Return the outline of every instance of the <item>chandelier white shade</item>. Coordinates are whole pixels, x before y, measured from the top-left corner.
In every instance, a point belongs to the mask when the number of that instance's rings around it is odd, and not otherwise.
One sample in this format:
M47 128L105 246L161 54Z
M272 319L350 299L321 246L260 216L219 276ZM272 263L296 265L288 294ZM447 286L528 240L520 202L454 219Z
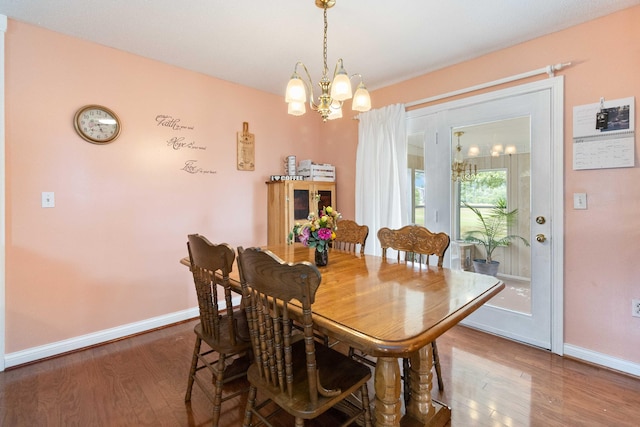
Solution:
M294 102L295 103L306 103L306 92L304 83L295 72L287 86L286 93L285 101L288 103Z
M342 110L343 102L353 97L352 104L352 109L361 112L369 111L371 107L371 99L359 73L349 76L344 67L342 58L338 60L335 67L332 80L328 78L327 57L327 9L335 5L335 0L315 0L315 4L324 10L323 69L323 74L318 84L320 88L320 95L314 101L313 85L308 69L301 61L297 62L286 89L285 100L288 104L288 114L299 116L306 113L307 91L309 96L308 102L311 109L319 113L324 121L331 120L342 117ZM355 77L361 79L354 94L352 90L351 79ZM299 65L304 71L303 78L298 72Z

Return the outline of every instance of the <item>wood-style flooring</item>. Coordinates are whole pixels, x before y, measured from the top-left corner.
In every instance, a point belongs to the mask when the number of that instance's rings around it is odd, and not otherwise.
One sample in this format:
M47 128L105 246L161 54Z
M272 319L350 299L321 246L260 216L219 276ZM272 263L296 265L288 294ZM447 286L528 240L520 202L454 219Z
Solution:
M195 321L191 321L141 335L29 365L8 370L0 374L0 426L15 426L207 426L211 420L210 404L199 389L194 388L191 405L183 403L194 339L193 328ZM589 365L463 327L458 325L438 339L445 389L441 393L434 384L433 395L453 408L451 426L640 426L640 379ZM223 403L220 426L240 426L245 402L243 397ZM335 415L330 414L308 426L336 426ZM278 420L281 426L293 426L293 420L284 415ZM242 380L232 386L242 387L247 384Z

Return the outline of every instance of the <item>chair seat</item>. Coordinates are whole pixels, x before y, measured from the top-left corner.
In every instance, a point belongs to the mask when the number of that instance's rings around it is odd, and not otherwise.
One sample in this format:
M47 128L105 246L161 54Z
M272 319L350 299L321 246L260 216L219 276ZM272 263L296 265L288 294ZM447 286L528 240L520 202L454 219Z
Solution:
M229 329L228 325L229 319L226 315L220 317L219 321L220 329L220 337L217 339L212 335L204 333L202 326L202 322L198 323L194 326L194 333L212 348L216 349L217 352L230 354L233 353L241 352L251 347L249 332L247 321L243 310L238 310L234 312L233 318L235 323L234 330L236 333L236 342L233 346L229 334Z
M307 419L312 419L329 409L344 398L344 392L350 393L357 392L364 382L368 381L372 375L369 368L330 348L315 342L316 359L319 373L320 385L326 389L334 390L339 388L341 395L330 397L318 396L317 405L313 405L309 399L308 383L306 372L305 340L300 340L292 345L293 373L293 399L289 398L287 391L271 385L261 377L258 368L255 363L250 366L247 375L249 382L285 410L296 417Z

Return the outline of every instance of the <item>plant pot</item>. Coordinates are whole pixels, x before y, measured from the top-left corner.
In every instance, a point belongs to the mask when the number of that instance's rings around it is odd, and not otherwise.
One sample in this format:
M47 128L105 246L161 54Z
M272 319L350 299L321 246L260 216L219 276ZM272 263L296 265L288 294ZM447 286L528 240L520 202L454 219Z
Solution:
M475 272L481 274L489 275L495 277L497 274L500 262L496 261L491 261L491 263L486 263L486 259L474 259L473 262Z

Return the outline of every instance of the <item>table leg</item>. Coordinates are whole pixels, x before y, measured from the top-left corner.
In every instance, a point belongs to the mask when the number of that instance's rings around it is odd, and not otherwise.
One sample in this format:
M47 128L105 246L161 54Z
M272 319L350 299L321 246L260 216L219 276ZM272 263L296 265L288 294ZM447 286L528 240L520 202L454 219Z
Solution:
M449 422L451 413L447 406L432 400L431 395L433 375L432 373L433 361L433 352L431 344L428 344L415 353L411 355L411 366L409 375L411 392L411 397L406 411L408 417L420 422L420 425L431 426L444 426Z
M401 412L401 404L400 400L401 388L401 377L398 359L389 357L378 357L375 370L374 384L375 392L375 409L374 414L376 427L385 427L400 426Z

